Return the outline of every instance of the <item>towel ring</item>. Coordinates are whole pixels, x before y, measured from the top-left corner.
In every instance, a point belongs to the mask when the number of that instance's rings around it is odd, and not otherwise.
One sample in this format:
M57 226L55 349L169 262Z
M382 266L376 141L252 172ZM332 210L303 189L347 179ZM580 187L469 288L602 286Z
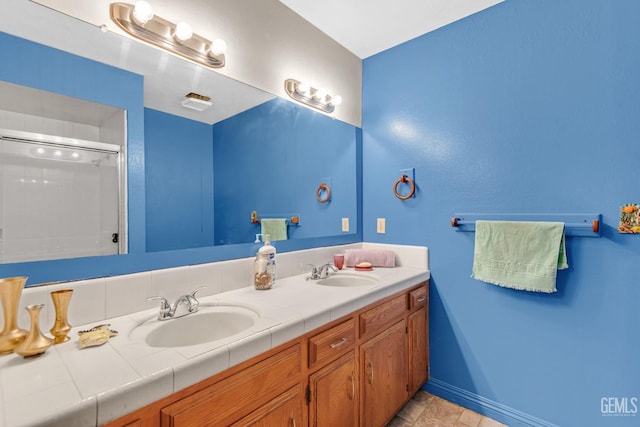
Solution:
M317 201L321 203L325 203L329 201L331 196L331 191L329 187L326 183L322 182L318 187L316 193L316 197ZM323 199L321 196L322 191L326 192L326 195Z
M393 188L394 194L398 199L403 200L407 200L413 197L415 193L415 182L410 178L406 175L402 175L395 183ZM401 183L408 183L410 186L410 191L407 195L403 196L398 193L398 187Z

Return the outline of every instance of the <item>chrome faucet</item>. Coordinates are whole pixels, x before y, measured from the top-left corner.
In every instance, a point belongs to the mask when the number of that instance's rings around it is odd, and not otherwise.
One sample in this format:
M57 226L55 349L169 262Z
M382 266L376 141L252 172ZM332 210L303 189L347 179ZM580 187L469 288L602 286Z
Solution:
M319 267L312 264L308 264L311 268L311 275L306 280L314 280L323 279L328 277L330 273L329 268L335 272L339 271L331 264L327 263Z
M161 296L154 296L146 298L148 301L159 300L161 301L160 306L160 310L158 316L158 320L165 320L177 318L198 312L199 302L195 296L196 293L206 288L207 287L199 287L190 294L183 295L178 297L175 302L173 308L165 297Z

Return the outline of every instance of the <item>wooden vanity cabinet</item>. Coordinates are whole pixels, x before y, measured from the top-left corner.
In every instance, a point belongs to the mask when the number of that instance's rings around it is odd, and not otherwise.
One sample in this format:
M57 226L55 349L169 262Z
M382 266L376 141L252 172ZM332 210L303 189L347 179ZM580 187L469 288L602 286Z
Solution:
M370 309L363 312L359 315L360 336L362 340L359 351L359 357L361 368L361 426L384 426L408 399L408 354L406 316L408 311L407 292L391 298Z
M230 425L249 412L264 410L263 406L300 381L301 363L301 345L297 344L276 354L210 386L161 409L161 427L180 427L225 426Z
M380 427L385 426L428 378L428 281L408 290L385 298L230 369L109 423L107 427L140 426L186 427L217 426L269 426L301 427L348 426Z
M315 427L358 426L358 421L359 396L358 389L357 365L354 350L309 376L309 425Z
M272 400L262 407L232 425L232 427L272 427L276 426L287 427L302 427L303 423L304 400L303 396L303 392L300 385L291 389Z
M403 405L408 400L407 373L407 341L405 321L402 319L374 338L361 345L360 349L362 395L361 408L361 426L384 426Z
M409 307L410 313L407 320L408 332L409 354L409 392L411 395L418 391L421 386L428 380L429 371L428 323L428 298L427 287L425 286L412 291L409 295Z

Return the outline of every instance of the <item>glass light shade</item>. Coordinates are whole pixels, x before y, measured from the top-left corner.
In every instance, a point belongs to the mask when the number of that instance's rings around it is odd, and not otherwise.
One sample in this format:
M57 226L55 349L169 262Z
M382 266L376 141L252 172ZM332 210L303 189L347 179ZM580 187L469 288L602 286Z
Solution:
M216 56L221 55L225 53L227 49L227 45L225 41L221 39L215 39L211 44L209 50L212 55Z
M310 92L310 85L307 83L302 82L298 84L297 88L297 92L301 94L301 95L308 96Z
M335 106L340 105L342 102L342 97L339 95L334 95L329 101L328 103Z
M142 0L137 2L136 1L133 12L133 17L135 21L141 25L143 25L153 18L154 14L151 5L146 1Z
M191 27L188 23L184 22L179 22L176 26L174 34L174 37L180 41L183 42L189 39L193 36L193 32Z
M317 89L313 95L314 98L321 102L325 102L327 94L327 93L326 89L325 89L319 88L321 89Z

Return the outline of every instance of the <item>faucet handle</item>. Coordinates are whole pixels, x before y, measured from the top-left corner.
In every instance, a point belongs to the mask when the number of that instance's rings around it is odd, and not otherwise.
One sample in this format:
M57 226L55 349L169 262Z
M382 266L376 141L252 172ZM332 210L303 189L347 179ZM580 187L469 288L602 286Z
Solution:
M168 318L172 317L173 313L170 305L168 301L165 297L159 296L153 296L146 299L149 301L157 300L161 301L160 308L158 315L158 320L164 320Z
M187 299L189 305L188 310L190 313L198 311L199 304L199 300L195 297L196 293L206 288L206 286L204 286L196 289L190 294L186 295L186 299Z
M200 287L191 292L191 296L195 298L197 292L198 292L207 288L207 286L203 286L201 287Z
M161 302L160 310L170 309L170 305L168 301L165 297L161 296L152 296L147 298L147 301L160 300Z

